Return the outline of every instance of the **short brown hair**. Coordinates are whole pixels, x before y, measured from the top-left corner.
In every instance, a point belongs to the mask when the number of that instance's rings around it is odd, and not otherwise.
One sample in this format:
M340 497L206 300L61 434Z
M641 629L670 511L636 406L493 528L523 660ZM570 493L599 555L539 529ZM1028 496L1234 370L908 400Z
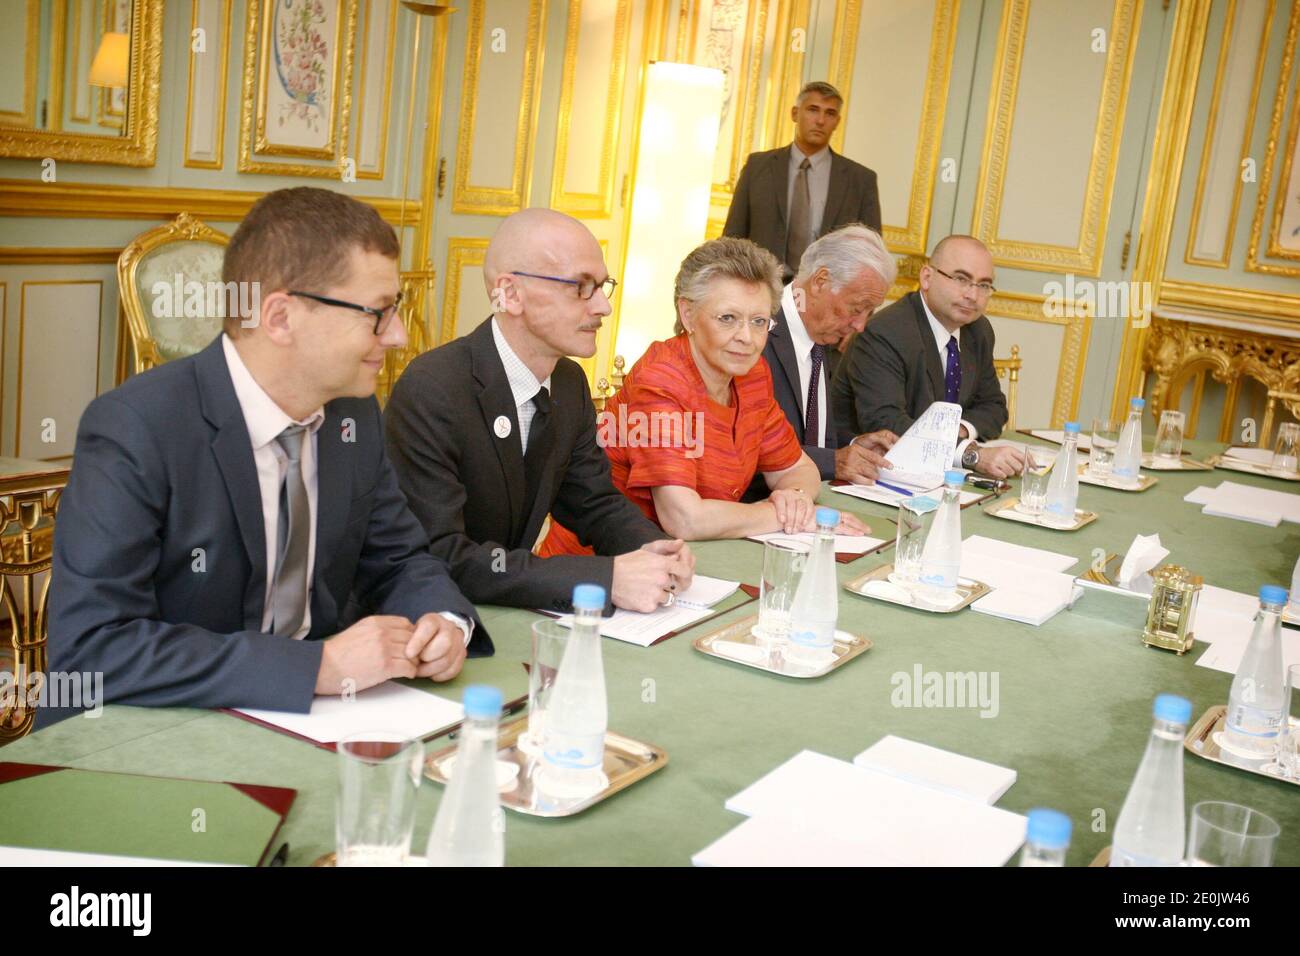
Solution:
M674 313L678 299L697 301L707 295L709 285L718 278L729 278L766 287L771 299L770 315L778 310L782 290L780 265L771 252L747 239L732 237L722 237L707 241L697 247L683 260L675 280L674 295ZM675 333L680 334L683 329L679 317L674 326Z
M271 191L256 202L236 230L225 252L222 274L223 284L256 282L264 294L292 289L322 291L326 284L337 284L353 247L397 259L401 252L396 234L373 207L341 193L314 187L298 187ZM241 328L240 316L228 310L223 325L225 333L237 337Z

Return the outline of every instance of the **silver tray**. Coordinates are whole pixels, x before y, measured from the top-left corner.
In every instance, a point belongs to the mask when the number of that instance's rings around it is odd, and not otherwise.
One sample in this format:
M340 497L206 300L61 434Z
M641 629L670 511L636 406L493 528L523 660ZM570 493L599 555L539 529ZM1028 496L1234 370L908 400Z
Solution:
M1111 483L1110 479L1100 479L1090 474L1088 466L1085 462L1079 466L1079 482L1085 484L1123 492L1134 493L1145 491L1157 483L1159 479L1155 475L1141 474L1138 484L1132 487L1128 487Z
M1213 466L1206 462L1191 458L1184 454L1177 459L1157 459L1153 453L1144 453L1141 462L1141 467L1156 471L1167 471L1171 472L1184 471L1207 471L1212 470ZM1173 467L1168 467L1162 464L1155 464L1156 461L1169 462L1176 461L1177 465Z
M950 607L936 607L915 599L911 602L905 602L867 592L863 588L872 581L888 579L888 575L893 571L893 563L876 568L844 584L845 589L856 595L867 598L927 612L940 614L955 613L963 609L991 592L992 588L985 583L966 578L958 578L957 592L962 600Z
M596 793L576 798L557 798L542 792L536 785L537 775L544 766L543 760L521 750L518 745L519 736L527 729L528 721L525 717L501 727L498 742L497 761L517 765L518 772L514 780L500 791L500 800L503 807L522 814L544 817L572 816L602 801L657 771L668 763L668 755L662 749L612 732L606 732L603 771L609 783ZM444 786L449 779L443 769L456 753L457 746L453 745L426 756L424 776Z
M1290 476L1277 473L1264 466L1234 458L1228 457L1222 454L1216 454L1206 459L1207 464L1216 468L1241 472L1292 482L1300 482L1300 476Z
M1262 769L1274 761L1268 760L1252 760L1235 756L1231 753L1225 754L1215 739L1215 735L1223 730L1227 705L1216 705L1209 708L1205 713L1189 730L1184 741L1185 748L1193 754L1223 765L1255 774L1276 781L1300 786L1300 780L1281 776Z
M696 650L719 659L786 677L805 679L821 677L870 649L874 645L871 640L840 630L836 631L833 659L820 666L812 666L786 660L779 646L770 648L760 644L752 632L759 618L755 613L696 639L693 644Z
M985 508L983 513L992 516L1050 530L1068 532L1077 530L1096 520L1097 516L1095 512L1076 509L1076 522L1069 526L1054 525L1043 521L1041 516L1031 516L1015 510L1019 497L1010 497L999 501Z

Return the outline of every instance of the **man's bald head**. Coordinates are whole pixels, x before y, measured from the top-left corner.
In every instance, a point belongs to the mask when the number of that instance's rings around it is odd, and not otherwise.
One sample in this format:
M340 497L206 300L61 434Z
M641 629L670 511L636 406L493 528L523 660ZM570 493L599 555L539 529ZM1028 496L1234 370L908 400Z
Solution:
M987 257L991 266L991 255L983 242L973 236L960 234L955 234L944 237L936 244L929 258L930 262L940 268L946 268L950 260L957 257L965 258L970 255Z
M541 208L528 208L515 213L504 219L491 240L485 255L483 271L489 295L500 277L514 271L522 271L559 274L565 263L592 255L601 256L598 244L589 229L576 219L557 211Z

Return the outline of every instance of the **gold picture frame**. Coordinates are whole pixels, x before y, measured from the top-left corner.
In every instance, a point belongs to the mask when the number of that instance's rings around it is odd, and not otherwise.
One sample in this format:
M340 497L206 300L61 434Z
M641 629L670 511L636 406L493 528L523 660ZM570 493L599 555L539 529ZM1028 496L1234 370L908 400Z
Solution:
M127 111L123 136L101 136L83 133L0 126L0 156L7 158L34 159L146 167L155 165L156 161L161 67L163 0L130 0L132 7L132 27L130 37L130 60L139 67L132 70L128 80Z
M353 78L354 44L358 7L357 0L330 0L336 13L332 55L328 58L332 101L329 105L327 133L322 146L305 146L274 142L268 134L268 80L271 63L273 40L271 27L279 4L286 0L250 0L247 12L238 166L240 172L338 178L343 158L342 153L349 138ZM295 158L328 160L328 166L309 163L282 163L259 160L256 156L283 156Z

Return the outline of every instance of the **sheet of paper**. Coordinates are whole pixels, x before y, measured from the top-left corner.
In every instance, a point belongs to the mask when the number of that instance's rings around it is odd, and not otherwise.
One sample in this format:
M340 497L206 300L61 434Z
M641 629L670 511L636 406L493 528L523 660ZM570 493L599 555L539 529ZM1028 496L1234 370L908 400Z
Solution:
M1235 674L1248 644L1252 629L1249 623L1220 615L1209 615L1210 621L1204 621L1199 613L1194 628L1197 639L1201 639L1202 628L1213 629L1213 639L1197 661L1195 665L1221 671L1230 674ZM1282 643L1283 669L1300 663L1300 631L1284 627L1281 631Z
M711 607L732 594L739 588L741 582L722 579L697 574L693 576L691 586L679 594L676 603L704 608Z
M811 829L861 844L899 865L1000 866L1023 844L1026 822L1023 816L917 784L805 749L727 801L726 808L755 818L768 818L794 832Z
M602 636L646 647L665 636L690 626L710 616L714 612L709 608L704 608L675 604L647 613L618 609L610 616L602 620L601 629ZM558 618L560 626L571 627L573 620L572 615L565 615Z
M1222 454L1227 457L1264 467L1270 467L1273 462L1274 454L1272 449L1235 446L1226 449Z
M855 757L853 763L858 766L886 773L906 781L992 805L1016 782L1017 774L1015 770L892 735L887 735Z
M832 486L830 490L843 494L897 508L899 502L911 497L922 496L932 497L939 500L941 485L933 488L907 495L876 485L844 485L840 486ZM959 493L959 502L962 506L981 499L986 492L962 490Z
M979 443L983 447L1014 447L1020 449L1028 449L1035 462L1035 466L1040 468L1050 465L1055 459L1057 451L1056 449L1012 439L997 439ZM1077 447L1080 454L1085 454L1089 451L1090 445L1087 436L1080 435Z
M1214 612L1245 618L1252 621L1259 606L1258 596L1229 590L1210 585L1203 585L1198 602L1198 614L1205 612Z
M989 585L995 590L970 605L974 611L1038 627L1072 604L1076 596L1072 575L1032 564L1009 560L963 546L960 575Z
M963 542L963 554L968 553L982 555L1046 570L1060 572L1066 571L1078 563L1078 559L1069 555L1031 547L1013 544L996 539L978 535L970 535Z
M5 846L0 846L0 869L17 872L14 868L39 867L162 867L237 866L239 864L194 862L65 851Z
M922 488L934 487L942 483L945 470L951 468L961 421L961 406L954 403L934 402L920 415L884 456L893 467L886 480L891 484Z
M835 535L835 553L840 554L861 555L887 542L883 539L860 535ZM811 547L815 541L815 533L807 532L791 535L778 532L772 533L749 536L749 540L764 542L768 540L793 538Z
M1182 498L1185 502L1204 506L1210 502L1213 496L1215 489L1211 486L1199 486Z
M1228 481L1224 481L1215 489L1208 507L1223 508L1230 510L1240 509L1244 512L1254 512L1263 515L1275 515L1286 521L1300 523L1300 494L1286 492Z
M463 719L462 704L422 690L391 682L386 682L355 694L352 699L329 696L315 697L310 714L302 714L256 709L237 709L241 713L320 743L335 743L352 734L378 730L394 732L408 738L424 737Z
M1040 626L1071 605L1076 597L1082 595L1083 589L1073 585L1070 594L1063 598L1044 592L999 588L971 604L971 609L976 612L1034 626Z
M764 816L748 818L710 845L692 856L692 864L701 867L854 867L872 866L895 867L909 865L909 861L891 856L879 843L791 820Z

